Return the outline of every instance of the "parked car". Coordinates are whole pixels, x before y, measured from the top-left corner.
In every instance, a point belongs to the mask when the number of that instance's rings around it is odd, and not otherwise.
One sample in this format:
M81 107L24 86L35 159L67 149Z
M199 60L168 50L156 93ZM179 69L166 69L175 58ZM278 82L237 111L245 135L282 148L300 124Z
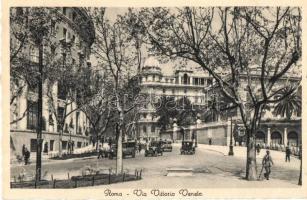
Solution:
M162 141L162 146L163 152L169 151L167 152L172 152L172 141L166 140L168 141Z
M163 151L161 142L157 141L153 141L149 144L148 148L145 149L145 157L150 156L148 155L152 156L156 156L161 155L161 156L163 155Z
M183 140L182 145L180 149L180 153L185 155L187 154L192 155L190 154L195 154L195 146L193 145L193 141L184 141Z
M122 144L122 148L123 158L127 158L125 157L130 156L133 158L135 157L136 143L137 142L123 142ZM109 159L114 159L112 158L117 157L117 146L116 144L112 144L110 149L109 152Z

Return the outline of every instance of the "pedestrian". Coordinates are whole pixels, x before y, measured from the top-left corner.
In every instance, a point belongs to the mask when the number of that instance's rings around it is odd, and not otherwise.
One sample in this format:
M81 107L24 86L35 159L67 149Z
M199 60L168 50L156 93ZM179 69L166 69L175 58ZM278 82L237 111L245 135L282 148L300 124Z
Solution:
M25 144L23 144L22 149L22 158L24 158L25 154L25 148L26 150Z
M269 178L271 171L271 165L273 165L274 164L271 156L270 157L270 152L268 149L266 152L266 155L263 157L262 164L265 170L265 171L264 175L267 180L269 180Z
M103 152L101 144L100 146L99 144L98 155L97 159L101 158L99 157L103 158Z
M25 165L27 165L29 162L30 154L29 150L25 147L25 151L24 156Z
M213 144L212 143L212 139L210 137L209 141L209 145Z
M260 149L260 144L258 143L256 147L257 155L261 154L260 153L261 147Z
M290 160L291 150L289 146L287 146L286 149L285 154L286 152L286 155L285 162L289 161L290 163Z

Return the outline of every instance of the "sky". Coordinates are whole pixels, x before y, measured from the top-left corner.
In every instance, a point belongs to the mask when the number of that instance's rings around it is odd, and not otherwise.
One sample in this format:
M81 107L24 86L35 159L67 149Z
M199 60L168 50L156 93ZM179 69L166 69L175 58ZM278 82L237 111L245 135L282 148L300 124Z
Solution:
M113 22L115 21L118 15L122 15L129 11L127 7L107 7L106 10L105 14L106 18ZM170 62L168 63L161 63L160 66L163 74L168 76L173 74L175 69L179 68L176 62ZM144 63L148 55L148 53L145 47L143 51L144 59ZM190 68L195 69L195 68L197 65L191 62L190 62L187 67L188 68Z

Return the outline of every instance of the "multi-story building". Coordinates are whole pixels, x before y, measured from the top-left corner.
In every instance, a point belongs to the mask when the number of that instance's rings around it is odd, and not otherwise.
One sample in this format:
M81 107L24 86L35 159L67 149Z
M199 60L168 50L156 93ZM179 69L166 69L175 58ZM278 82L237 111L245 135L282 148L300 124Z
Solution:
M159 62L155 59L151 57L144 64L142 71L142 92L152 97L148 99L158 98L162 96L174 96L176 99L184 97L188 97L191 103L202 105L203 108L207 109L210 107L208 103L212 102L214 97L217 102L222 96L217 85L214 81L211 76L203 72L183 69L179 70L175 70L174 74L170 76L164 76L161 70ZM218 114L210 120L205 122L204 120L196 124L197 120L189 127L185 127L186 135L191 137L192 133L197 133L198 143L211 143L221 145L230 145L231 130L233 130L234 139L238 144L244 143L245 139L244 135L243 126L240 120L240 113L237 109ZM256 134L256 141L264 146L288 145L293 146L299 146L301 139L301 112L294 112L291 119L287 119L283 116L274 113L274 104L263 113L261 125ZM149 104L146 108L141 110L141 116L139 122L139 128L140 138L157 138L161 137L176 140L180 140L182 135L172 128L161 133L157 123L157 117L155 117L155 108ZM300 67L296 72L287 73L284 78L280 78L279 82L298 83L300 80ZM242 94L247 94L246 88L247 84L246 74L242 73L240 76L238 91ZM255 65L252 72L252 79L256 85L260 75ZM242 95L243 101L247 101L248 95ZM227 74L222 75L227 79ZM208 110L203 110L204 113Z
M180 69L175 70L173 74L168 76L164 75L161 70L160 63L153 57L149 57L144 63L142 70L141 92L149 95L150 102L140 111L140 119L138 122L139 131L139 135L140 139L155 139L160 137L160 129L157 125L158 118L154 114L156 111L152 103L163 96L170 96L177 100L181 98L186 97L195 105L205 105L205 99L204 88L212 84L213 78L206 73L199 71L194 71L186 68Z
M57 15L60 20L55 23L51 22L50 31L50 39L60 45L56 47L49 46L43 47L51 51L59 51L58 54L66 58L77 68L84 68L91 67L90 58L91 50L91 46L94 40L95 34L94 25L84 8L78 8L65 7L57 9ZM75 148L80 148L89 144L89 138L90 126L85 114L78 110L71 113L65 120L64 131L62 139L62 144L59 143L59 125L55 119L54 110L59 118L63 117L64 113L68 113L75 109L77 105L74 102L66 108L64 104L66 96L62 89L61 84L57 83L53 84L51 90L54 97L54 102L55 108L51 109L49 99L45 92L49 86L45 80L43 86L43 106L42 104L43 113L42 140L43 138L42 152L58 151L60 144L65 152L68 148L69 143ZM36 139L37 115L38 109L37 105L38 95L37 90L32 88L27 84L22 92L11 104L10 109L11 125L10 129L11 143L11 149L14 154L21 155L23 144L32 152L35 153L37 143ZM35 66L38 62L38 47L30 42L26 43L20 53ZM29 8L11 8L12 14L23 15ZM69 44L69 51L66 55L65 48L67 51L67 44ZM48 7L45 12L48 13Z

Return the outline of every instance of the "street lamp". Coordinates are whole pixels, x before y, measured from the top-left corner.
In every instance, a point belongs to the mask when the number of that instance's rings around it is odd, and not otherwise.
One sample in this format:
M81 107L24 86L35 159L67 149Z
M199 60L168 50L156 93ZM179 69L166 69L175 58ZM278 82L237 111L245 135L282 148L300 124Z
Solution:
M197 147L197 146L198 140L197 142L198 138L198 130L199 126L201 123L200 115L198 112L197 117L196 124L196 128L195 143L195 147Z
M228 155L231 156L235 155L234 154L233 149L233 133L232 118L232 114L230 117L231 128L230 135L230 142L229 151Z
M72 154L72 144L73 146L71 136L73 131L73 127L70 127L69 130L69 154Z

